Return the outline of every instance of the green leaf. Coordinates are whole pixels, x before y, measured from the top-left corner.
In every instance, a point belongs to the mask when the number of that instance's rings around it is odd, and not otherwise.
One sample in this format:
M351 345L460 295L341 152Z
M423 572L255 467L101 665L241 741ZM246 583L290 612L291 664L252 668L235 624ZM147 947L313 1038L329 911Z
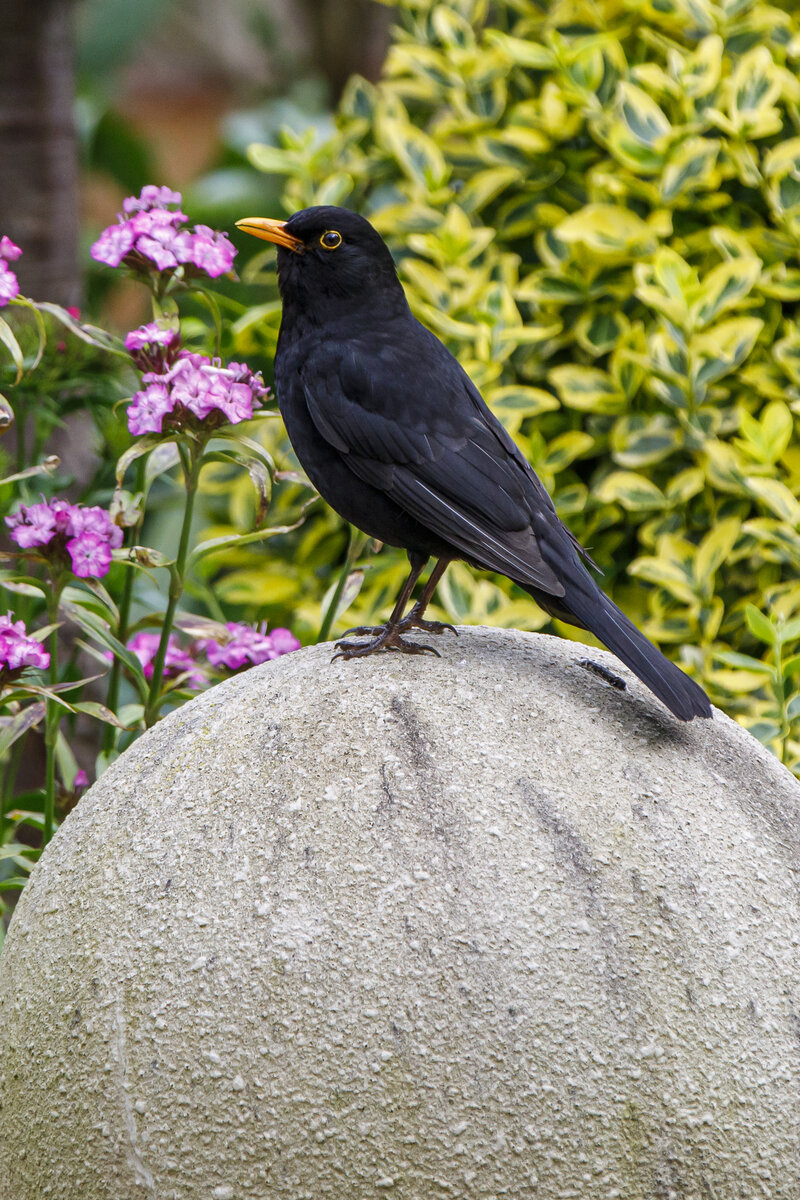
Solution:
M42 720L46 711L46 704L41 700L24 707L12 717L0 717L0 759L11 745Z
M0 340L7 348L11 356L17 371L15 380L15 384L19 382L24 372L24 361L21 348L9 324L2 318L0 318Z
M644 91L630 82L622 81L618 84L617 101L623 121L634 138L649 147L653 147L671 132L670 122L656 102Z
M576 459L590 450L594 444L594 438L589 434L581 431L573 430L559 435L548 443L546 455L540 460L539 466L544 471L555 475L562 471Z
M761 319L753 317L740 317L722 322L691 338L690 349L694 354L696 362L692 372L696 386L704 386L725 376L742 364L751 352L765 324Z
M70 315L65 309L58 305L46 302L37 302L37 307L40 311L48 313L57 320L75 336L86 343L122 358L130 363L130 356L124 348L122 341L101 328L81 323Z
M485 39L487 44L498 47L511 63L521 67L537 70L549 70L555 66L555 57L552 50L531 40L515 37L488 26L485 33Z
M105 622L93 613L76 604L64 603L62 607L68 616L97 644L111 650L113 654L121 660L128 669L144 701L148 697L149 685L145 679L139 659L130 651L113 635Z
M632 211L608 204L587 204L576 213L568 217L558 225L555 232L560 240L568 244L578 244L600 255L615 255L642 252L653 244L653 234L646 224Z
M683 434L677 422L665 414L657 414L650 417L643 414L634 414L620 418L615 422L611 435L611 448L613 459L623 467L635 468L659 462L680 449L683 443Z
M624 410L627 403L626 399L608 374L596 368L565 364L554 368L548 374L548 378L555 388L562 402L566 407L593 413L617 413Z
M686 58L680 70L679 78L686 95L691 98L707 97L717 86L720 79L724 49L723 39L717 33L703 38L693 53Z
M633 576L655 584L683 603L690 605L695 604L697 600L694 588L681 564L669 558L652 556L642 556L634 561L628 568L628 573ZM686 640L682 632L679 640Z
M129 728L120 721L114 713L104 705L95 701L81 701L74 702L73 706L76 710L120 729Z
M620 503L627 511L635 511L651 509L661 509L664 505L665 500L663 492L648 478L637 473L629 471L615 471L606 477L595 490L595 498L603 503Z
M438 145L423 130L390 118L384 122L383 133L387 145L393 153L397 161L410 180L426 191L441 187L447 179L450 169Z
M769 621L767 617L751 604L746 604L745 609L745 616L748 628L755 637L771 646L776 644L778 635L776 627Z
M61 461L59 457L55 455L50 455L39 464L30 467L0 479L0 486L25 479L43 475L52 476L56 470L60 467Z
M790 444L794 427L794 421L791 411L783 401L774 400L769 403L762 413L761 420L757 420L743 409L741 413L741 431L746 436L742 439L735 439L735 443L752 458L763 464L773 464L783 457Z
M695 576L698 582L707 592L711 591L716 572L729 556L737 541L741 530L741 521L737 518L728 518L718 522L702 540L698 548L694 565Z
M788 522L793 528L797 528L800 523L800 503L786 485L775 479L758 476L747 476L746 485L750 493L754 495L782 520Z
M120 487L129 466L140 457L149 453L164 442L164 435L157 433L147 433L137 439L119 459L116 465L116 477L117 483ZM174 442L168 442L167 445L174 445Z
M487 390L484 398L498 417L517 417L521 418L537 416L545 412L558 410L560 406L558 399L551 393L540 388L518 384L513 384Z
M704 328L724 310L736 306L750 291L760 276L762 264L760 259L754 257L748 258L739 257L719 264L703 279L699 294L690 309L690 317L698 328Z
M245 534L224 535L206 540L195 546L189 557L189 563L193 564L205 557L224 549L236 548L268 538L291 532L301 526L304 517L293 524L284 526L276 526L257 529Z
M738 131L748 130L750 136L762 136L773 131L770 124L765 122L769 110L781 92L781 79L767 45L759 45L739 58L730 82L730 103L729 112L733 128Z
M666 485L665 494L669 505L685 505L687 501L702 492L705 482L705 476L701 467L690 467L671 477Z
M697 137L690 137L678 145L672 152L661 176L660 187L662 199L669 204L673 203L678 197L701 189L706 190L711 189L715 176L714 170L719 155L721 143L716 139Z
M764 675L769 675L772 671L770 664L765 663L753 657L739 652L720 651L714 650L714 658L732 667L743 669ZM800 662L800 655L797 661Z
M215 461L237 465L246 469L253 483L257 496L257 509L254 523L256 528L260 528L266 516L269 506L272 489L272 481L268 470L260 460L243 455L234 450L221 452L217 451L208 452L204 457L203 462Z

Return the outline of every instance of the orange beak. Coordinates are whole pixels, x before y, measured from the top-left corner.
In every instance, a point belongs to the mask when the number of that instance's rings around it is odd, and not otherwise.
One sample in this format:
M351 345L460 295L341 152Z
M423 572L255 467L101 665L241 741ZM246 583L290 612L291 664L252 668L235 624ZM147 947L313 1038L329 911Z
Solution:
M254 217L242 219L236 222L236 227L258 238L269 241L292 251L302 253L305 247L301 239L296 238L287 231L285 221L267 218Z

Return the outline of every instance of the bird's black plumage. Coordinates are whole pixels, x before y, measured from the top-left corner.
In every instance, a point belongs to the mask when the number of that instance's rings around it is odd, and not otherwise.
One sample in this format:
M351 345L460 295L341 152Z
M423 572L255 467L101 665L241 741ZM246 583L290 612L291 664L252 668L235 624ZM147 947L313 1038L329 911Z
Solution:
M489 409L468 376L442 343L412 316L386 243L363 217L338 207L318 207L300 211L281 226L277 271L284 309L274 369L278 402L297 456L320 493L344 518L373 537L408 551L416 579L426 559L464 559L477 567L503 573L528 591L547 612L590 630L625 662L680 720L712 715L704 691L658 651L602 592L587 569L588 556L558 517L551 499L519 449ZM384 638L359 649L404 648L402 637ZM274 228L259 235L277 241L276 222L260 222ZM427 628L418 605L413 625Z

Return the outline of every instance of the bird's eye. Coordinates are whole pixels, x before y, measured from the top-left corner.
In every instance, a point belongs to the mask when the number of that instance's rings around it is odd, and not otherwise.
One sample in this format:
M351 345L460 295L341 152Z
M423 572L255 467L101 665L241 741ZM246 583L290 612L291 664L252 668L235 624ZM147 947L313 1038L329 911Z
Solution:
M322 234L319 240L321 246L327 250L333 250L339 247L342 242L342 236L338 231L332 230L328 230Z

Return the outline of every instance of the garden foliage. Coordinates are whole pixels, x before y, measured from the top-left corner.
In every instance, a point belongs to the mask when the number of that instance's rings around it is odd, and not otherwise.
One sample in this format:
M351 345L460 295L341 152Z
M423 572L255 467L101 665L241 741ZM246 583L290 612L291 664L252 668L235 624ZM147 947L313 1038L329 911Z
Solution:
M253 165L284 177L287 212L316 203L343 203L367 214L392 245L414 312L448 343L551 490L561 514L606 572L605 587L654 640L692 669L722 707L745 722L795 770L800 759L800 582L800 444L795 432L800 406L800 79L800 17L795 10L746 0L558 1L404 0L394 5L399 26L381 83L351 80L329 140L284 133L281 145L251 147ZM439 594L451 618L546 628L508 581L479 579L456 565ZM268 304L238 322L243 346L276 331L277 303ZM371 615L386 583L379 571L358 598L359 616ZM260 276L269 285L271 259Z

